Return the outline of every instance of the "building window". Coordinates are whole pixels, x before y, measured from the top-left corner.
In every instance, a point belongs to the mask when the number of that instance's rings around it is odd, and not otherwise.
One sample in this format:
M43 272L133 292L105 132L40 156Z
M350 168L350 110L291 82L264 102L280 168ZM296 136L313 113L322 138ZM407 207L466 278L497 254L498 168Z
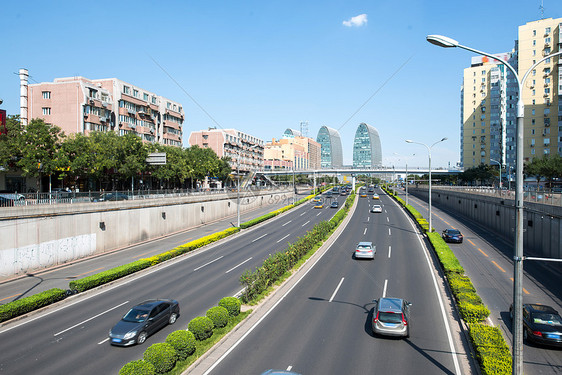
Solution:
M144 101L148 101L149 99L149 95L147 93L143 93L143 99Z
M123 93L128 94L130 94L130 87L126 86L123 86Z
M536 40L533 40L532 45L535 46L536 46Z
M171 103L169 102L167 102L167 109L170 109L171 107Z
M532 115L535 115L535 109L532 109Z
M549 146L550 142L550 138L544 138L543 141L544 146Z
M137 89L133 89L133 95L134 97L138 97L138 96L139 93Z
M157 100L155 96L152 96L151 100L153 104L157 104Z
M550 108L545 108L544 111L545 116L546 115L550 114Z
M533 36L536 36L536 30L533 30Z
M532 135L535 135L535 129L532 129L531 132Z
M532 56L536 56L536 50L533 50L532 52Z
M549 34L551 32L551 28L550 27L546 27L545 30L545 34Z
M50 99L51 97L51 92L49 91L42 91L42 98L45 99Z
M42 107L42 111L43 115L50 115L51 113L51 108L49 107Z
M531 121L532 125L535 125L535 119L532 119Z

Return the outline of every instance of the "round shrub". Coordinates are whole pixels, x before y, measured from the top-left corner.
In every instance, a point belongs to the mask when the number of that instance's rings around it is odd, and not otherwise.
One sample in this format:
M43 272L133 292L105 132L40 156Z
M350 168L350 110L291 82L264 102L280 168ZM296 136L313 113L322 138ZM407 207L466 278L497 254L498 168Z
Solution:
M176 352L178 356L178 360L183 360L194 353L196 348L196 342L194 334L192 332L183 330L178 330L168 335L165 342L169 344L173 347Z
M137 360L128 363L123 366L120 370L118 374L121 375L155 375L155 369L153 364L144 360Z
M224 307L220 306L216 306L211 308L206 312L206 316L210 319L211 319L214 325L214 328L221 328L227 325L228 323L228 319L229 315L228 310Z
M239 315L241 306L241 302L238 298L232 297L225 297L220 300L218 305L223 307L227 309L229 315L231 316L235 316Z
M203 317L197 317L190 321L188 325L188 329L192 332L197 340L201 341L207 339L213 335L213 329L214 325L212 320L205 316Z
M167 372L173 369L177 360L177 354L173 347L167 343L158 343L152 345L144 352L143 359L148 362L154 365L155 373L162 374Z

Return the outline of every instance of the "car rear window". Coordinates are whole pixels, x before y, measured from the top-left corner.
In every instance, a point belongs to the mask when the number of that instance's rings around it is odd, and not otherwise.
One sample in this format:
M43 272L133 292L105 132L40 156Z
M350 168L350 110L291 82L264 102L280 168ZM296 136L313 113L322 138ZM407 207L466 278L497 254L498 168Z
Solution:
M562 326L562 322L560 316L554 314L536 313L534 314L533 315L533 322L536 324L541 324L555 326Z
M394 324L402 323L402 314L400 313L386 312L378 312L378 320L384 323L396 323Z

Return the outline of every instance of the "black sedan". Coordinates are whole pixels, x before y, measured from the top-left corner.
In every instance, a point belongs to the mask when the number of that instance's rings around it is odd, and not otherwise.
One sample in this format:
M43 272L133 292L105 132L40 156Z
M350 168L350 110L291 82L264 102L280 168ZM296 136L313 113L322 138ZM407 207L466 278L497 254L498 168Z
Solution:
M557 346L562 346L562 319L556 310L550 306L538 304L523 304L523 336L524 340L532 341L541 344ZM510 315L513 320L513 304L510 308Z
M168 324L174 324L180 312L179 304L176 300L168 299L162 299L160 300L149 300L133 307L123 317L109 332L110 343L113 345L123 346L127 346L135 344L141 344L145 342L146 338Z
M445 229L442 233L442 237L445 242L460 243L464 242L463 241L463 236L459 230L455 229Z
M129 196L127 194L116 192L112 193L107 193L102 195L100 199L100 201L117 201L128 200L129 198Z

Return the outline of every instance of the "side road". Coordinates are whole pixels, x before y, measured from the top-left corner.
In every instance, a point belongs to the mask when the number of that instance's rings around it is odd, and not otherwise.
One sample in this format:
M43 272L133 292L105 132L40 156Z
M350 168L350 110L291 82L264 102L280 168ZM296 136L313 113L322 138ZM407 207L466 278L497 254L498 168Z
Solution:
M69 281L88 276L124 264L164 252L185 243L210 234L215 233L236 225L236 216L225 217L225 218L194 227L156 239L133 245L125 248L117 249L111 252L80 259L63 265L24 274L22 276L0 280L0 305L44 291L54 288L67 289ZM280 202L269 206L241 213L241 223L263 215L284 206L286 202Z

